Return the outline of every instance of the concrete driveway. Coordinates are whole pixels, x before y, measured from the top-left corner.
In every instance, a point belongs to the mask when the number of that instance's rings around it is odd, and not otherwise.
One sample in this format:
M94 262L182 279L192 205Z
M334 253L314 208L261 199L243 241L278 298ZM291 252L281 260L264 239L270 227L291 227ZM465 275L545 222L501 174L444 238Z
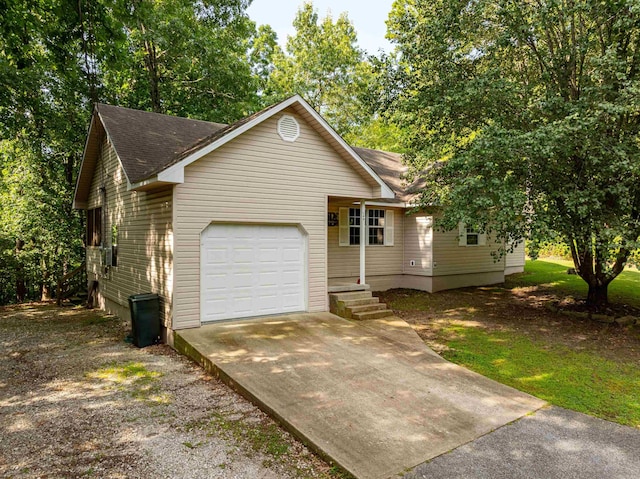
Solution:
M422 463L480 437L543 406L543 401L488 379L444 360L427 348L412 329L400 319L352 322L327 313L317 313L218 323L176 333L176 349L190 356L218 375L269 413L296 436L326 458L338 464L358 478L375 479L401 475Z

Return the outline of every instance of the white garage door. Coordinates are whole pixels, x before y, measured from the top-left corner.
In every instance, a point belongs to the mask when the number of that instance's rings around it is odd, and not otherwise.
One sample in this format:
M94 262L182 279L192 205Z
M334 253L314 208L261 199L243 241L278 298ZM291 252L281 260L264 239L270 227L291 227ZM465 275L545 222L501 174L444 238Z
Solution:
M305 237L296 226L241 225L213 224L203 231L201 238L201 322L305 311L305 270L306 244Z

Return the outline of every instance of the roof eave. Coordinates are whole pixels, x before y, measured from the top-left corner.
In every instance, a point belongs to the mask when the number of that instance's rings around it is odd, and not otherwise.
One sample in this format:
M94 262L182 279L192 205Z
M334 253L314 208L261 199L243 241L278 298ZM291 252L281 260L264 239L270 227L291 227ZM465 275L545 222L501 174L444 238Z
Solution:
M177 184L184 183L184 178L180 181L168 181L165 179L159 179L157 174L155 175L140 181L132 183L127 180L127 191L147 191L167 186L171 186Z
M396 198L394 192L348 144L330 126L301 96L295 95L275 106L238 128L196 151L173 165L157 173L155 181L171 184L179 184L184 183L184 168L194 162L232 140L247 131L296 103L300 104L316 120L361 167L374 181L379 188L375 195L380 198L389 199Z
M74 209L87 209L88 191L87 192L87 198L78 198L79 190L81 183L86 176L87 160L87 154L90 144L93 139L93 134L96 127L96 111L94 106L94 111L92 112L91 119L87 133L81 163L76 180L72 205ZM91 174L89 177L89 181L91 181Z

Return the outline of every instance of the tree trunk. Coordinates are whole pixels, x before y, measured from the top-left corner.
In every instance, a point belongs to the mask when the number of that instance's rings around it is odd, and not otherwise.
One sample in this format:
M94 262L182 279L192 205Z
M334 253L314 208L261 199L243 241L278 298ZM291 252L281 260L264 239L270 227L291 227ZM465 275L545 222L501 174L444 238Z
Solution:
M602 285L593 285L589 284L587 299L587 305L598 308L608 305L608 284Z
M20 252L24 246L24 241L17 239L16 244L15 251L17 260L16 277L16 299L19 304L25 301L27 291L25 282L24 273L24 268L19 257L18 257Z
M47 268L46 262L43 258L41 261L42 275L42 280L40 290L41 295L40 300L42 301L46 301L51 299L51 293L49 281L50 274Z

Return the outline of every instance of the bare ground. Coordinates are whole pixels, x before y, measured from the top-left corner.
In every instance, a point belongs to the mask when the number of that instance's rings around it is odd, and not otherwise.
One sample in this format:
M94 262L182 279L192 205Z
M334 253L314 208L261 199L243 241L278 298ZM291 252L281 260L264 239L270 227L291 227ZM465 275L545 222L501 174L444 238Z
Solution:
M640 363L640 327L622 327L614 323L604 323L573 314L577 308L573 299L557 296L553 291L538 287L505 288L501 287L478 287L439 292L432 294L400 289L377 293L381 301L391 305L398 316L409 322L430 347L439 352L446 348L437 331L448 322L472 322L477 326L493 330L513 330L550 344L561 344L577 350L596 350L608 359Z
M222 383L204 373L201 369L163 345L138 349L124 342L128 326L115 317L79 308L58 308L48 303L0 308L0 477L41 478L62 477L157 478L256 478L335 477L337 473L276 425L271 419Z

